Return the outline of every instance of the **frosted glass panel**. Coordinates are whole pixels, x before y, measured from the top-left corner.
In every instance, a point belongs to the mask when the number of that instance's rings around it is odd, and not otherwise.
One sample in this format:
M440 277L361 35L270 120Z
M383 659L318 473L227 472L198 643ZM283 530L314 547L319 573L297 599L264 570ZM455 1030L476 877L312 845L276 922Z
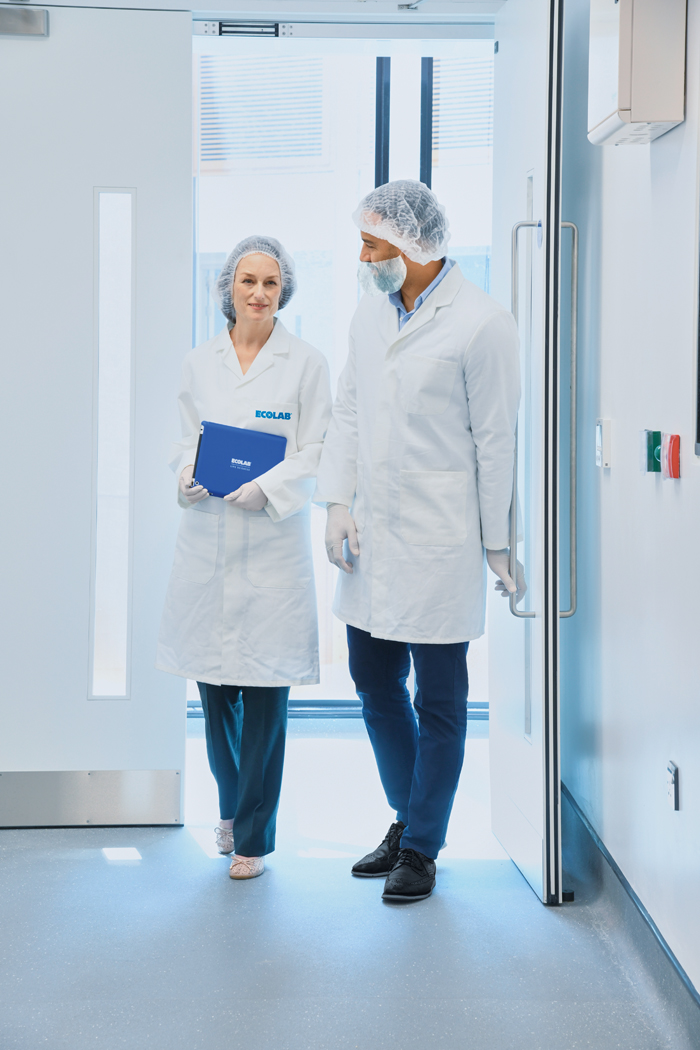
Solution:
M97 490L93 612L92 697L127 697L130 504L131 355L132 307L132 194L128 192L100 192L98 196L98 386L97 395Z

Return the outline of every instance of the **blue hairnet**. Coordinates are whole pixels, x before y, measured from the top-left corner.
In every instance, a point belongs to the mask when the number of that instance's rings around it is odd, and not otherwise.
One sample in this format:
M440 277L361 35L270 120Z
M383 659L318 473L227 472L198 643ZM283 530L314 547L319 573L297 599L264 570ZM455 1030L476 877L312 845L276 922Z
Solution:
M255 235L244 239L236 245L224 264L216 284L216 297L221 311L230 322L235 322L235 311L232 299L232 286L237 266L241 259L252 254L263 254L275 260L279 265L281 280L281 291L278 309L282 309L290 301L296 290L296 282L294 262L279 241L271 237Z
M409 259L422 265L441 259L445 256L450 235L444 206L440 205L434 193L423 183L413 180L397 180L375 188L361 201L352 218L361 231L388 241L400 249Z

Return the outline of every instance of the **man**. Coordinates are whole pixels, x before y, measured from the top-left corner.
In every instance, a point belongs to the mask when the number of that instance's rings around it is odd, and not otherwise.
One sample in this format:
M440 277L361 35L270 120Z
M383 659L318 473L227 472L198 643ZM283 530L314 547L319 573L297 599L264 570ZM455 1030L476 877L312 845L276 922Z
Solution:
M449 225L435 195L422 183L402 179L377 188L363 200L353 217L362 234L359 279L365 291L350 326L349 349L319 467L315 501L328 504L326 543L329 560L342 570L333 612L347 624L350 667L387 798L398 817L379 847L352 867L355 876L386 877L383 896L387 900L421 900L433 893L437 853L442 847L463 761L467 721L467 647L484 630L485 586L484 551L503 595L517 590L508 572L509 521L513 474L514 431L520 392L517 330L512 315L462 276L458 266L445 256ZM406 685L412 657L415 673L414 713Z

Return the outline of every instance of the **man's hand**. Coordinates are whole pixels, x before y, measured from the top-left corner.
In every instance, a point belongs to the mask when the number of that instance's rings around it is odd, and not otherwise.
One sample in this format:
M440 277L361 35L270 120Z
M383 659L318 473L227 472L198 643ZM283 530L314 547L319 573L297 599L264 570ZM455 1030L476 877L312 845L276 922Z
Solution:
M184 499L190 504L194 504L209 496L209 492L203 486L199 485L192 487L194 466L192 464L185 467L182 471L179 477L179 490Z
M503 597L508 597L512 592L516 594L515 603L520 601L527 591L527 586L525 581L523 565L517 560L516 567L516 582L510 575L510 555L509 548L499 550L486 550L488 565L499 579L495 586L495 590L499 592Z
M235 506L248 511L257 511L262 510L269 500L261 488L254 480L243 484L238 489L224 497L224 501L228 502Z
M343 556L343 542L347 539L350 550L354 556L359 556L360 552L355 523L347 507L341 504L328 504L327 511L327 521L325 537L325 544L328 558L330 562L349 574L353 572L352 562L346 562Z

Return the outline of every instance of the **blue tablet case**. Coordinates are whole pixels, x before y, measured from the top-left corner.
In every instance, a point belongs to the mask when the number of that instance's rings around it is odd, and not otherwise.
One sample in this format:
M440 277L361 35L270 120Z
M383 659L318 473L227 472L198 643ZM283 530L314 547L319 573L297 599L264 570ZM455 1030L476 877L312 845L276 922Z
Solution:
M203 485L213 496L222 497L234 491L244 483L253 480L263 474L285 458L287 438L279 435L203 421L200 430L200 435L194 467L194 483Z

